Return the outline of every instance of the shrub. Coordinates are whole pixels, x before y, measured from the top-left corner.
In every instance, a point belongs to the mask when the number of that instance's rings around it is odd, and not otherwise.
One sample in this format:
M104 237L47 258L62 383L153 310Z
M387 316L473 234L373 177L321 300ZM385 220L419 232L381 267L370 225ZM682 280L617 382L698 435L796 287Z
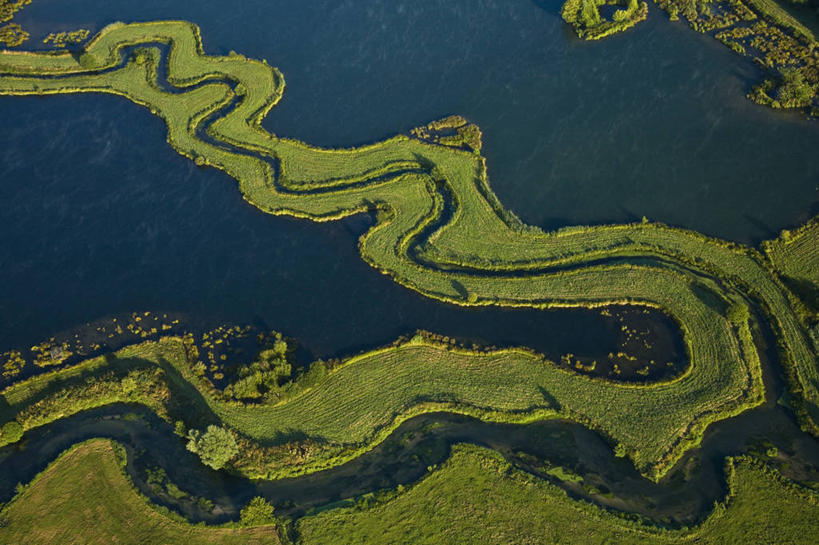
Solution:
M2 428L2 438L4 443L14 443L18 441L22 438L23 434L23 429L21 425L16 421L9 421L4 424Z
M805 79L801 71L797 69L788 69L782 71L782 82L777 92L777 99L783 107L789 108L796 107L802 107L808 105L813 98L815 90Z
M229 461L237 455L239 451L235 438L230 431L222 427L210 425L203 435L197 430L191 430L188 436L189 440L187 446L188 450L197 454L204 464L217 470L221 469Z
M288 348L286 342L282 340L276 340L272 348L263 350L259 354L258 358L250 364L240 367L237 372L239 378L225 389L225 394L240 400L257 399L278 388L289 381L292 375L292 366L286 355Z
M256 496L240 512L240 520L242 525L247 526L255 526L275 523L276 521L274 514L274 507L262 497Z
M81 67L89 70L94 68L99 65L97 58L93 55L87 52L83 52L79 57L78 61Z

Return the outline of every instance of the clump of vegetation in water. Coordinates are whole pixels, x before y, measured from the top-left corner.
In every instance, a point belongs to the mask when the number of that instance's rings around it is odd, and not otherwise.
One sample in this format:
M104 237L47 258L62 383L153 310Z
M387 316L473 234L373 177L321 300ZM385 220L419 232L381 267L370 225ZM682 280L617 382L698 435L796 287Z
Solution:
M19 375L26 363L26 361L19 350L11 350L0 354L0 362L2 362L2 374L4 378L9 379Z
M84 41L89 37L90 31L86 29L80 29L75 31L66 31L55 33L50 33L43 39L43 43L47 44L51 43L55 48L64 48L68 45L74 44L78 44Z
M647 3L636 0L566 0L561 9L561 17L572 26L580 38L588 40L597 40L632 27L647 17L648 8ZM614 12L610 21L600 14L600 8L606 5L621 7Z
M816 94L818 84L812 84L805 78L803 70L795 68L782 69L779 81L767 80L753 89L749 96L753 100L758 103L768 105L774 108L804 108L810 106Z
M240 400L257 400L266 396L275 396L277 390L291 379L292 373L292 366L288 359L288 344L280 337L275 340L272 347L260 351L255 361L249 364L239 367L236 372L237 380L226 387L224 391L225 395Z
M150 468L146 468L145 482L154 494L158 496L167 496L178 502L185 501L194 504L200 509L207 512L212 511L214 507L213 502L203 497L198 497L183 490L170 480L165 470L161 467Z
M4 44L8 47L15 47L20 45L30 38L30 36L19 24L11 23L0 27L0 43Z
M31 3L31 0L18 0L14 1L8 0L0 0L0 31L0 43L5 44L6 47L15 47L20 45L28 39L30 35L17 23L10 23L14 17L16 13L27 5Z
M776 92L777 100L784 108L797 108L809 105L816 91L816 86L808 83L801 70L793 68L791 69L786 69L782 71L782 79Z

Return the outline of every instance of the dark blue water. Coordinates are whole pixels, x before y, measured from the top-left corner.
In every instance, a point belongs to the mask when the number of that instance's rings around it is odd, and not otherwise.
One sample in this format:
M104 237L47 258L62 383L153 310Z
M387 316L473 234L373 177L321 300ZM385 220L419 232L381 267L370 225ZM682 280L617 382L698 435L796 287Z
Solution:
M63 2L40 0L19 13L18 21L32 33L31 48L48 32L83 27L96 31L111 21L187 18L200 24L208 53L240 52L278 65L288 81L284 99L264 123L274 132L326 146L347 146L377 140L450 113L464 114L483 128L491 182L503 202L525 220L548 228L569 224L632 220L644 216L742 241L753 241L806 219L817 205L819 125L757 107L741 96L757 73L752 66L723 47L652 10L649 20L627 33L593 45L574 39L557 15L558 4L526 1L469 2L245 2L226 8L223 2ZM550 354L611 352L619 325L589 312L542 313L510 311L465 312L421 299L366 266L357 254L356 239L369 225L367 217L323 225L263 215L242 201L233 180L217 171L198 169L167 147L163 122L119 97L88 95L38 98L0 97L0 226L0 349L23 346L106 315L143 309L180 312L211 322L257 323L295 336L317 356L337 355L386 342L419 328L500 344L527 344Z
M165 144L165 124L147 111L115 96L18 97L0 100L0 109L15 121L0 136L0 310L0 350L27 347L55 334L101 317L143 310L179 313L206 328L226 323L253 324L263 329L275 329L297 339L306 349L305 363L312 357L341 356L388 343L419 328L486 344L531 346L555 359L568 352L594 359L619 351L624 338L619 319L591 311L551 311L488 309L469 311L430 300L400 286L365 263L358 253L356 239L372 223L368 215L328 224L268 216L243 201L233 179L213 169L199 169ZM628 322L636 328L654 331L652 360L665 361L683 359L681 344L668 318L632 312Z
M502 202L527 221L548 228L569 224L629 221L644 216L742 242L756 242L819 213L819 127L797 115L771 111L751 103L743 96L760 77L757 68L710 37L698 34L681 22L673 23L651 3L648 19L627 32L595 44L578 41L558 16L560 1L501 0L397 2L393 0L302 1L245 1L238 3L148 0L144 2L39 0L20 13L19 20L32 34L32 45L46 32L83 26L95 31L108 22L176 18L190 19L200 25L208 53L235 51L268 61L282 70L288 86L283 100L264 123L270 131L326 146L348 146L378 140L447 114L459 113L482 126L491 181Z
M347 146L377 140L450 113L464 114L483 128L491 181L502 201L526 221L549 228L567 224L634 220L642 215L740 241L754 241L806 219L817 207L819 127L796 116L771 112L742 98L757 70L725 48L652 10L648 21L625 34L595 44L576 41L557 15L558 3L521 1L471 2L246 2L226 8L223 2L63 2L40 0L19 13L18 21L32 33L31 48L48 32L83 27L96 31L109 22L185 17L200 24L208 53L240 52L278 65L288 81L284 99L265 122L270 131L327 146ZM0 346L24 344L107 314L142 309L182 311L219 320L260 321L310 341L321 355L377 344L416 329L470 329L464 322L487 320L420 301L362 264L354 240L367 227L367 218L317 226L298 221L263 216L242 202L231 178L195 167L166 147L162 122L136 106L109 96L73 96L44 98L0 97L0 179L0 309L4 317ZM560 337L559 321L533 317L522 320ZM583 335L574 333L567 350L579 353ZM538 341L503 335L490 341ZM589 324L581 320L570 330L583 331Z

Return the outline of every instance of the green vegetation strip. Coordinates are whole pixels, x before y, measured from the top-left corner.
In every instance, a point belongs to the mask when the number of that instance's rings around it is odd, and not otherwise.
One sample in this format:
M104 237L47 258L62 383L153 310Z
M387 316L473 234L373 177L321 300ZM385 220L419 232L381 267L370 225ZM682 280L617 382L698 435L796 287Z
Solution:
M764 245L765 252L776 270L785 277L808 284L814 285L819 289L819 218L815 218L799 229L783 231L779 238Z
M483 353L440 344L419 335L409 341L350 358L328 372L303 377L311 382L277 404L245 404L224 399L207 381L192 372L196 364L182 339L170 338L126 348L112 356L99 357L13 385L2 392L5 408L0 411L0 419L18 421L25 431L84 410L118 402L141 402L168 420L181 419L190 426L198 422L193 415L203 415L206 422L218 421L256 444L277 444L287 437L307 438L308 451L295 459L289 451L267 454L261 462L254 457L259 451L246 447L232 466L250 477L285 477L341 464L380 442L403 421L415 415L436 411L456 412L489 421L523 423L544 418L562 417L584 422L608 432L647 471L652 460L661 459L669 446L656 438L674 437L677 423L692 419L692 413L712 404L709 395L692 390L703 367L692 369L691 376L652 389L595 380L558 367L525 349L506 349ZM688 402L701 395L700 404Z
M488 355L464 354L425 342L380 350L354 359L312 391L286 403L305 404L292 430L342 444L373 443L397 421L421 407L469 411L486 418L518 419L560 415L582 422L607 434L649 477L660 478L687 448L698 444L707 425L763 402L763 388L754 332L766 321L776 335L794 395L794 405L805 428L817 431L813 410L819 400L819 370L803 317L794 311L790 294L763 256L753 249L654 223L573 228L547 234L526 226L501 206L489 186L477 130L449 120L416 133L353 149L322 149L266 132L259 122L281 97L285 83L280 73L266 63L236 55L217 57L204 55L197 26L174 21L109 25L78 56L65 53L2 52L0 58L0 94L14 95L97 92L118 94L146 107L168 123L168 143L197 164L217 167L235 178L245 199L265 212L327 221L366 211L376 212L376 224L358 242L363 259L398 282L429 297L463 306L598 307L613 304L634 304L661 308L676 320L683 332L692 366L686 374L666 383L638 386L598 380L559 370L525 351L508 350ZM226 424L253 440L268 440L270 431L299 412L287 407L238 408L216 405L205 395L204 402ZM473 381L461 390L425 390L431 372L446 384ZM167 93L157 81L158 63L166 62L168 83L182 92ZM475 386L499 369L507 371L506 382ZM180 375L176 389L194 391L194 379ZM343 404L355 391L340 379L348 375L362 396ZM437 138L432 132L455 127L456 134ZM143 46L124 59L123 47ZM503 400L485 390L502 387ZM171 45L165 60L157 43ZM235 98L235 108L222 112ZM333 419L348 412L352 418Z
M592 505L570 499L561 488L513 468L496 453L473 445L457 445L447 462L407 490L365 496L353 507L329 510L299 520L296 527L298 544L430 544L447 543L474 544L495 543L590 544L697 543L704 544L749 543L760 544L804 543L819 532L819 496L784 479L773 470L749 458L728 459L729 494L703 523L691 529L665 530L644 521L610 513ZM108 544L166 543L275 544L280 542L275 526L243 528L192 526L170 513L153 509L123 473L123 449L111 441L96 439L74 446L31 482L0 513L0 538L5 543L48 545L61 543Z

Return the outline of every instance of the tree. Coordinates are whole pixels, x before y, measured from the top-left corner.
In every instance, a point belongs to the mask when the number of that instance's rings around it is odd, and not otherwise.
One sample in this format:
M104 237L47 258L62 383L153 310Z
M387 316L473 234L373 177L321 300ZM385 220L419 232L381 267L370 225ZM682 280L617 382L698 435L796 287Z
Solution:
M13 443L18 441L22 438L23 434L23 429L21 425L16 421L12 420L13 421L6 422L2 427L2 438L5 443Z
M217 470L221 469L225 464L238 454L239 449L233 434L227 429L210 424L204 434L197 430L190 430L188 436L189 440L187 445L187 449L192 452L198 454L203 463Z
M274 514L274 507L262 497L256 496L240 511L240 520L243 526L252 526L270 524L276 522Z
M249 364L237 368L238 379L234 381L225 388L225 394L239 400L260 399L270 392L273 396L276 390L288 382L292 376L292 366L287 357L288 347L285 341L279 338L274 343L272 348L261 350L256 360Z
M579 20L586 28L590 28L600 24L601 20L597 3L595 0L581 0L580 15Z
M794 107L801 107L809 104L813 98L815 90L805 79L801 71L797 69L787 69L782 71L782 82L777 92L777 99L783 107L789 108Z

